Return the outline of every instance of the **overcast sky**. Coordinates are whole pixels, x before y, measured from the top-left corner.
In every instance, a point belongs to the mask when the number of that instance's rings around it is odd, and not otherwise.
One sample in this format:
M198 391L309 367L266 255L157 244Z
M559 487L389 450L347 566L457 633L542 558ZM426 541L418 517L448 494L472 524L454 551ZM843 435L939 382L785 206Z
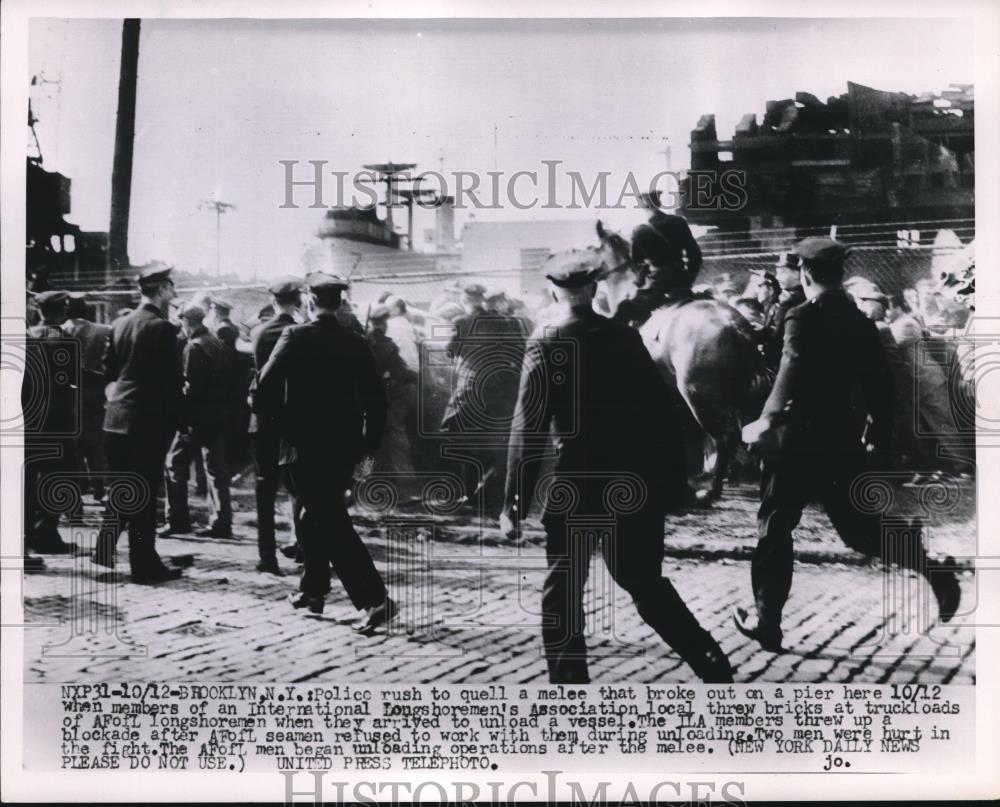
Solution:
M450 171L542 170L541 160L556 159L589 177L610 170L616 194L628 171L647 177L666 167L665 148L670 145L674 169L688 166L688 134L702 113L716 113L720 137L727 138L743 113L763 114L766 101L808 91L822 99L845 92L848 79L887 90L919 92L973 80L971 23L955 20L670 20L610 21L201 21L143 20L141 30L130 248L133 263L158 257L190 270L215 268L215 217L197 206L212 194L239 207L223 220L223 269L265 277L298 271L303 246L314 234L323 211L278 209L284 198L282 160L328 160L332 169L350 171L365 163L393 160L418 163L419 168ZM121 21L34 20L31 27L30 70L50 81L31 91L45 166L73 178L73 209L69 219L87 230L107 230L121 31ZM505 209L475 212L478 220L597 217L594 211ZM615 225L627 226L636 213L602 214Z

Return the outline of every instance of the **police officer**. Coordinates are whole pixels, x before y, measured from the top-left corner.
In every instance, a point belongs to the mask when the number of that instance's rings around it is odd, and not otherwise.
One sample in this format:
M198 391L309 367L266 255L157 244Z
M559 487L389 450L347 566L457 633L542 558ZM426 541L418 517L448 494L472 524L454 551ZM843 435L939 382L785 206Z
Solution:
M635 330L596 314L592 307L599 270L577 252L548 266L555 295L564 308L561 318L534 332L527 345L510 443L501 530L513 538L518 520L525 518L534 496L541 461L551 450L550 425L556 430L558 455L542 520L545 529L548 567L542 600L542 635L551 683L589 683L583 607L584 586L595 544L600 541L604 559L612 578L632 596L641 617L707 682L727 682L733 680L728 660L711 635L703 629L662 572L664 516L686 485L682 445L668 389Z
M103 423L105 404L105 385L103 369L103 358L111 330L109 326L93 322L88 316L85 293L70 293L67 305L67 319L63 326L64 334L79 342L82 367L82 375L80 433L76 443L77 465L88 472L91 492L96 500L104 499L104 481L101 474L107 469L104 448Z
M212 318L210 330L217 336L220 329L226 327L231 328L238 336L239 330L230 318L233 307L232 303L221 298L213 297L208 298L210 303Z
M109 470L137 476L144 484L136 492L142 504L138 510L133 509L133 496L122 496L120 500L130 502L129 510L117 511L115 494L109 492L108 514L99 537L94 559L96 563L112 568L115 564L115 548L120 530L127 524L129 535L129 555L133 583L156 583L181 577L181 569L166 567L155 549L157 494L167 452L180 420L183 382L176 328L167 318L170 303L176 296L169 268L154 264L140 269L138 279L141 301L138 309L114 322L104 358L105 380L114 384L106 405L104 424Z
M280 277L270 285L271 305L275 315L254 329L252 347L255 372L251 393L252 414L249 429L253 443L256 478L255 488L257 513L259 562L256 570L280 576L284 575L277 562L274 513L280 475L280 432L275 418L257 414L255 400L260 373L267 362L280 336L288 327L295 325L301 302L302 282L295 277Z
M75 467L74 436L78 430L77 392L65 357L72 357L71 352L65 350L66 337L61 327L65 318L68 293L61 290L51 290L34 295L42 320L29 328L26 349L28 361L22 387L22 407L25 419L25 542L28 549L44 554L74 554L79 551L76 544L64 541L58 530L60 516L40 502L43 485L47 476L74 471Z
M808 500L818 498L844 543L865 555L899 563L926 576L937 599L941 621L949 621L959 605L960 592L956 576L943 563L927 557L919 523L883 533L880 515L861 511L851 498L851 484L867 468L870 451L886 448L891 433L893 401L892 381L875 325L860 312L842 286L846 248L831 238L807 238L797 245L805 303L791 309L784 318L784 345L776 380L759 420L744 427L743 439L763 457L757 545L750 570L756 608L735 608L734 619L738 629L770 651L782 651L781 615L791 587L793 566L793 531Z
M208 529L199 531L201 536L225 539L232 539L232 508L224 433L227 415L226 396L227 359L222 344L204 325L206 313L200 306L188 305L180 313L185 340L182 357L184 379L183 418L181 426L174 438L167 457L167 526L161 531L161 535L183 534L192 531L188 503L188 484L192 459L195 453L201 454L206 471L211 523Z
M259 414L277 420L285 444L283 458L296 507L301 509L298 538L305 558L299 596L289 595L293 606L321 614L330 585L331 564L356 608L366 611L356 630L368 635L395 615L397 606L387 595L385 584L351 522L344 496L356 465L367 454L379 448L386 417L386 394L365 339L339 324L337 316L346 282L335 276L315 272L306 278L314 314L311 322L285 328L261 372L255 401Z
M765 360L770 367L777 368L780 361L784 340L784 321L789 311L805 302L806 298L801 284L799 256L793 251L782 253L774 269L774 276L781 290L777 303L769 310L764 327L765 337L763 348Z
M614 319L642 324L654 310L665 303L676 302L690 297L692 287L703 261L701 250L686 220L680 216L666 213L659 207L660 197L658 191L644 196L647 205L651 210L648 222L635 227L631 236L632 261L636 263L649 265L649 274L643 287L638 290L635 297L616 312Z

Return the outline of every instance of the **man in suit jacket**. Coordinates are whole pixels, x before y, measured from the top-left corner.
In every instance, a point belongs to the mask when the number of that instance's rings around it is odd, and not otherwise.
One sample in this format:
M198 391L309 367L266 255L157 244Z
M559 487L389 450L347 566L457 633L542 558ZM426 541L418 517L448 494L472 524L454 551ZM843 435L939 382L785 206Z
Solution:
M253 441L256 481L255 485L258 531L259 562L256 570L282 576L276 554L275 517L274 513L280 475L280 432L276 420L272 417L261 416L254 412L251 416L249 431ZM301 283L297 278L285 277L274 281L269 288L275 315L253 331L253 352L255 376L251 394L251 401L255 395L260 375L281 335L287 328L296 324L295 316L301 304Z
M225 424L229 416L226 384L228 363L222 343L203 325L206 313L200 306L189 305L181 312L184 340L182 359L184 382L182 419L167 456L167 525L160 535L189 533L192 528L188 503L188 484L192 459L196 453L201 455L207 476L207 488L211 519L209 527L198 532L201 536L224 539L232 539L232 512L229 468L227 462L225 439Z
M109 514L98 540L94 562L113 568L118 534L124 525L128 524L130 564L133 582L155 583L180 577L180 570L166 567L155 548L157 496L167 451L180 420L183 383L176 328L167 318L170 301L176 297L169 269L154 265L141 269L138 281L142 300L139 307L127 316L115 321L104 358L105 378L113 386L105 411L104 427L109 468L114 472L127 473L142 482L135 494L143 498L141 507L118 510L117 503L129 502L130 496L117 497L109 492ZM138 484L130 480L116 485Z
M792 533L808 500L818 498L844 542L861 553L901 564L926 576L938 601L940 620L949 621L958 606L960 593L956 577L942 563L927 558L919 523L883 534L880 516L858 509L850 494L853 481L867 469L869 455L874 448L886 449L891 435L893 402L892 379L875 325L862 314L842 286L846 250L841 243L828 238L806 238L797 247L806 302L790 310L785 318L784 346L777 377L760 419L744 428L744 440L764 456L758 519L758 543L752 561L751 574L756 610L737 608L733 614L738 628L770 651L781 652L781 614L791 588L793 565Z
M384 582L351 522L344 497L355 466L365 455L379 448L386 417L386 394L365 339L342 326L336 317L346 283L333 276L313 272L307 279L315 314L312 322L285 328L261 372L255 401L259 415L275 419L286 444L287 477L297 508L301 510L299 541L305 559L299 597L289 596L293 606L321 614L330 585L331 564L355 606L366 614L355 630L368 634L395 615L397 607L387 594Z
M571 254L568 261L555 263L548 275L565 310L561 319L535 332L527 346L510 444L501 530L513 538L518 520L526 516L535 493L541 460L550 452L550 425L556 429L558 458L554 473L544 480L548 493L543 519L548 567L542 601L542 634L551 683L589 683L583 607L584 585L596 541L601 541L603 558L613 579L633 597L640 615L706 682L725 682L733 680L728 660L711 635L701 627L669 581L662 576L664 516L686 487L683 452L678 429L678 416L665 383L636 331L600 316L592 308L597 271Z

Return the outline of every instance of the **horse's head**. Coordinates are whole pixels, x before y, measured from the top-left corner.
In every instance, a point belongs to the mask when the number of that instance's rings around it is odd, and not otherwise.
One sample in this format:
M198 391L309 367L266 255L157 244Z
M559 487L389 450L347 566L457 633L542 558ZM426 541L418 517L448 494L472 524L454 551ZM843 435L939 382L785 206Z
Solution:
M609 316L614 314L621 303L635 296L636 290L644 285L646 270L645 264L636 264L631 257L631 249L627 240L618 233L608 230L599 219L595 228L600 242L595 251L598 263L602 270L601 288Z

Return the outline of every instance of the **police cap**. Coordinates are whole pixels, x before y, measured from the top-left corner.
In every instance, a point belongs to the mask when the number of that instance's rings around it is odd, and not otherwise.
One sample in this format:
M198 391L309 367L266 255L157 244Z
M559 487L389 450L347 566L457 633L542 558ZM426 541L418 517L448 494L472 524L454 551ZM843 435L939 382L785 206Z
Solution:
M230 302L221 298L212 297L211 300L211 305L216 309L227 313L231 312L233 308L233 304Z
M847 248L840 242L828 237L809 237L799 242L794 250L794 254L805 261L817 261L825 263L842 263L847 255Z
M153 263L139 268L137 278L137 282L144 283L169 279L170 274L172 271L172 267L157 263Z
M486 288L481 284L473 282L468 284L464 287L463 292L466 296L474 298L484 298L486 294Z
M595 266L593 253L586 250L575 249L556 255L550 255L545 264L546 276L554 285L564 288L576 288L585 286L601 278L601 267Z
M286 276L274 280L268 288L269 293L277 297L289 297L301 292L302 288L302 281L298 278Z
M338 276L322 272L314 272L306 276L306 284L311 291L325 291L344 290L349 287L349 283Z
M203 321L206 315L205 311L201 306L194 304L191 304L184 306L179 315L182 319L199 322Z

